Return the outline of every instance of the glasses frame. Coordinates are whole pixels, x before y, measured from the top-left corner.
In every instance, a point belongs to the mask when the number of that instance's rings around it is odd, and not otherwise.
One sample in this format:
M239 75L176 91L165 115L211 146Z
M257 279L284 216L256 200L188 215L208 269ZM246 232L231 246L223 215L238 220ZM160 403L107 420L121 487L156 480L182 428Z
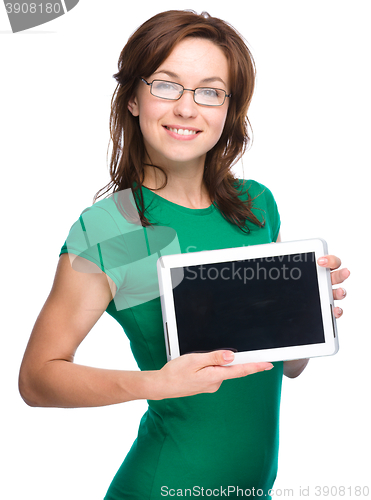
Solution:
M168 80L164 80L156 79L149 83L142 77L140 77L140 80L150 87L150 93L155 97L166 100L176 101L180 99L183 95L184 91L188 91L193 92L193 99L195 103L201 106L216 107L222 106L224 104L227 97L229 98L233 95L228 93L223 89L216 88L212 87L198 87L195 89L187 89L182 85L176 82L173 82ZM155 95L152 91L152 86L154 82L162 82L169 83L177 85L183 89L178 98L170 98L162 97ZM224 98L222 104L201 104L196 101L196 91L202 89L210 89L217 90L224 93Z

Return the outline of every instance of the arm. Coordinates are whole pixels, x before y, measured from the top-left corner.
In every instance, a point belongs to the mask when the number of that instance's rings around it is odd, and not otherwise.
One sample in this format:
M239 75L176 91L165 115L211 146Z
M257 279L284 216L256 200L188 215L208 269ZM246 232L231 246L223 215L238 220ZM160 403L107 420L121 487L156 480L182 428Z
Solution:
M68 255L63 253L60 258L51 292L35 323L20 369L19 388L22 397L28 405L42 407L86 407L110 405L137 399L159 399L184 396L205 392L215 392L225 379L243 376L274 367L269 363L254 363L242 365L222 366L232 361L234 355L229 351L217 351L205 354L189 354L171 361L160 370L148 371L132 371L103 369L74 364L74 355L79 345L103 313L115 292L115 284L94 265L82 259L89 267L85 272L79 272L72 269ZM95 266L94 272L90 266Z
M342 283L344 281L349 277L350 273L348 269L337 269L341 266L341 262L339 258L328 254L327 256L323 257L318 260L318 265L331 269L331 281L333 285ZM284 375L290 378L295 378L301 374L309 362L309 359L296 360L284 361L284 367L283 371ZM346 292L344 288L333 289L333 296L335 300L341 300L345 298ZM336 318L339 318L343 312L339 306L334 309L334 314ZM276 242L281 242L281 235L279 232Z

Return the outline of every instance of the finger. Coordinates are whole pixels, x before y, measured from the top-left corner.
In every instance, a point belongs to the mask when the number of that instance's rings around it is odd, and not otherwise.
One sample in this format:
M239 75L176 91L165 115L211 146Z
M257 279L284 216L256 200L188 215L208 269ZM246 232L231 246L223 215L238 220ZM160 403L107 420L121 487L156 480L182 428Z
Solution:
M196 370L199 370L208 366L222 366L232 362L234 359L234 352L227 350L217 350L212 352L200 353L193 353L186 356L193 356L193 361L195 365Z
M338 307L335 307L333 310L335 318L339 318L343 315L343 311L342 308Z
M346 268L344 268L339 270L331 272L331 282L333 285L342 283L343 282L350 276L350 271Z
M223 373L222 375L224 380L235 378L239 378L256 373L264 371L270 370L275 366L271 363L265 362L261 362L257 363L249 363L232 365L232 366L223 367Z
M333 255L325 255L317 260L318 265L328 268L332 270L338 269L341 265L341 259Z
M333 296L334 300L341 300L345 298L347 294L346 290L343 288L338 288L333 290Z
M267 362L238 364L228 367L222 366L231 363L234 359L234 352L227 350L218 350L207 353L194 354L197 365L197 369L200 370L206 367L211 366L221 366L224 368L234 368L233 372L237 372L246 370L246 375L254 372L273 368L272 364ZM230 378L234 378L232 372ZM244 376L243 374L240 376Z

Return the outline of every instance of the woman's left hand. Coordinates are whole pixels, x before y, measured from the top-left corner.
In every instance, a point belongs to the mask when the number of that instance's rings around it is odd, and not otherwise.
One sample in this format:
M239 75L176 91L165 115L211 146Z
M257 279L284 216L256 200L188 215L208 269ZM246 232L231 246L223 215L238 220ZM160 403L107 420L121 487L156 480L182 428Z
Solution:
M333 255L327 255L318 259L317 262L321 267L329 268L331 271L331 279L332 285L336 285L344 282L350 275L350 271L346 268L339 269L341 265L341 260L337 257ZM333 288L333 296L334 300L343 300L346 296L346 292L345 288L342 287L338 288ZM338 307L334 307L334 316L339 319L342 316L343 312L342 308Z
M317 262L319 266L331 269L331 282L333 286L344 282L350 275L350 271L346 268L339 269L341 265L341 261L338 257L331 255L327 255L318 259ZM284 361L284 375L290 378L294 378L301 374L305 368L309 360L310 359L300 359L296 360ZM333 289L333 298L336 300L343 300L346 296L346 292L345 288L341 287ZM334 307L333 312L335 317L338 318L342 317L343 311L341 307Z

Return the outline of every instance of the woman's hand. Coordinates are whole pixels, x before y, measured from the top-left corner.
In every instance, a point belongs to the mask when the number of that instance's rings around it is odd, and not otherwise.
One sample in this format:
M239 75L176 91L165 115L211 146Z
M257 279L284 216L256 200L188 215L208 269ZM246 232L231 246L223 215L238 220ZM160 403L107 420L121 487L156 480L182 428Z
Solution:
M318 265L322 267L329 268L331 271L331 279L332 285L336 285L345 281L350 276L350 272L347 268L340 269L341 261L338 257L331 255L326 255L317 260ZM300 360L284 361L284 375L290 378L295 378L302 373L308 363L309 359L302 359ZM346 291L344 287L333 289L333 298L336 300L343 300L346 296ZM336 318L340 318L342 316L343 312L342 308L338 307L334 307L333 311Z
M164 365L162 369L157 372L156 388L152 399L160 399L189 396L201 393L212 393L218 390L223 380L242 377L265 370L269 370L273 368L272 363L263 362L239 364L228 366L223 366L232 362L234 358L234 352L226 350L219 350L207 353L195 353L183 355L170 361Z
M346 268L339 269L341 265L341 261L338 257L331 255L327 255L322 257L317 260L318 265L322 267L328 268L332 271L331 274L331 279L332 285L336 285L344 282L350 275L350 271ZM346 291L344 287L333 289L333 298L336 300L343 300L346 296ZM338 307L334 307L334 316L339 319L342 316L343 312L342 308Z

